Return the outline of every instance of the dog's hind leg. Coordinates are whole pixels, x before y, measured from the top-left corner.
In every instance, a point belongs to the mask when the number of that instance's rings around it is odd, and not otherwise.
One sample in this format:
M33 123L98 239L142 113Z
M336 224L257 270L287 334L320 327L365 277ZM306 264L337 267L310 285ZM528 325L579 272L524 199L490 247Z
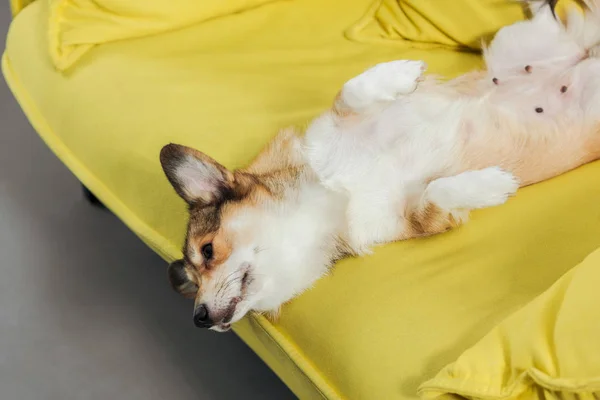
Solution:
M521 21L503 28L499 30L489 47L485 49L485 58L491 80L496 84L502 84L503 80L528 74L535 74L539 71L561 71L574 65L586 56L586 49L567 30L559 19L554 16L552 5L544 1L530 2L534 16L531 20Z
M568 9L566 23L567 32L573 37L580 46L586 50L589 57L600 57L600 0L583 0L584 8L583 12L575 8Z
M491 167L480 170L468 171L453 176L436 179L429 183L420 197L409 203L405 214L406 226L403 239L418 236L425 236L446 231L457 226L466 221L470 210L495 206L505 203L509 197L515 193L519 186L518 182L512 174L497 167Z

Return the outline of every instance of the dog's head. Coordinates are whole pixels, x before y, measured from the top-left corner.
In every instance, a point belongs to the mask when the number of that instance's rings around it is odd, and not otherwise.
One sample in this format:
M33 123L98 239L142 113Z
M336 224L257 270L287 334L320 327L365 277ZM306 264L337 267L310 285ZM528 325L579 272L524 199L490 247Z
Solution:
M274 201L272 195L256 176L245 172L230 171L203 153L187 147L171 144L162 149L160 158L165 174L176 191L189 205L189 220L184 248L184 259L173 262L167 270L171 286L184 296L195 299L194 321L197 326L211 328L218 331L228 330L231 324L241 318L268 294L263 287L269 284L260 268L261 241L265 240L265 233L255 231L263 225L259 222L268 202Z

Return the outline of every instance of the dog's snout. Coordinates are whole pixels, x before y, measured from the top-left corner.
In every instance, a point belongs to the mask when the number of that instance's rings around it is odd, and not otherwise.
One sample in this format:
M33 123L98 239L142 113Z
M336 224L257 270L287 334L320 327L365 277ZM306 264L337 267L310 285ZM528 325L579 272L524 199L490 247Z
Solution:
M201 304L195 309L194 314L194 323L197 327L206 328L211 327L213 324L210 317L208 310L205 304Z

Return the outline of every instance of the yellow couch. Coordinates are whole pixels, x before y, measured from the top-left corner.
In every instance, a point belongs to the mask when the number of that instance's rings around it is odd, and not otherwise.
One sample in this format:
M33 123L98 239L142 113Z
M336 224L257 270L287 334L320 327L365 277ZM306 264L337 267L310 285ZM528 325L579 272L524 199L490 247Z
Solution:
M107 28L100 17L78 26L57 8L86 2L82 0L11 0L14 16L1 66L8 83L37 132L71 171L146 243L168 261L180 257L187 209L165 180L158 161L160 147L173 141L199 148L229 167L244 166L280 128L305 122L327 107L343 82L374 63L403 58L427 60L430 71L451 77L480 65L478 37L487 36L505 24L525 17L519 5L509 0L348 0L284 0L239 2L240 8L182 21L173 26L140 24L133 26L119 19ZM476 212L469 224L455 231L423 240L413 240L381 247L368 257L344 260L312 289L284 307L282 317L276 324L254 314L235 325L234 330L300 398L357 399L467 398L593 398L600 386L600 363L592 355L600 350L600 321L597 288L600 277L600 255L591 253L600 246L600 163L595 163L522 191L502 207ZM57 32L68 22L82 31Z

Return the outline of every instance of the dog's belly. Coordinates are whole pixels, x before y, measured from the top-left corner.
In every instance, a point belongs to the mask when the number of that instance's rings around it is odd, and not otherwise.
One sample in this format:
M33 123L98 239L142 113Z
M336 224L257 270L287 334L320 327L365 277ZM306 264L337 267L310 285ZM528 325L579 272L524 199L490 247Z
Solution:
M581 118L566 118L562 121L557 120L552 123L536 125L532 124L526 125L507 124L499 127L480 127L485 134L475 134L465 141L465 145L463 150L461 170L476 170L498 165L503 169L512 173L519 179L522 187L551 178L598 158L600 154L600 136L596 133L599 129L594 129L583 123Z

